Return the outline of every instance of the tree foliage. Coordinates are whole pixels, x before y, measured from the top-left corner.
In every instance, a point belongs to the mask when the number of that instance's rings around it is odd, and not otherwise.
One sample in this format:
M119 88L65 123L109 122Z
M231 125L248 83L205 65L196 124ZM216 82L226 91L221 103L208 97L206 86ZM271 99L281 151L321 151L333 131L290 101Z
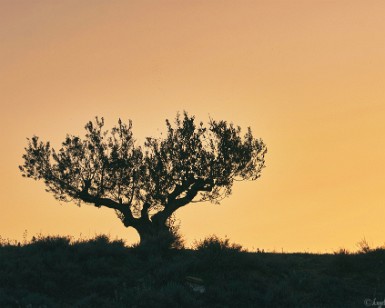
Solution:
M23 176L37 180L44 180L48 192L52 193L56 199L66 202L74 201L79 205L83 202L99 207L103 206L114 209L125 225L135 227L141 234L140 229L147 224L165 225L169 217L179 208L189 203L209 201L217 204L230 194L234 181L243 180L256 180L260 175L265 162L266 147L262 140L253 138L250 127L242 137L241 128L225 121L210 120L206 126L201 122L197 124L194 117L185 112L182 116L178 114L174 122L166 121L167 132L164 137L146 139L143 145L137 145L132 135L132 122L124 123L119 119L118 124L109 131L104 128L104 118L98 118L85 124L86 133L84 138L68 134L59 150L53 149L49 142L42 142L36 135L29 139L23 156L24 164L19 167Z

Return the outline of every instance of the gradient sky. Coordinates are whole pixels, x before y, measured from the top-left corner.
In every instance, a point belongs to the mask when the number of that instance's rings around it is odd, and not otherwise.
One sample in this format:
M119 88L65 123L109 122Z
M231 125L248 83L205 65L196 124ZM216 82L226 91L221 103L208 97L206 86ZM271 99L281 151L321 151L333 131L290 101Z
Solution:
M365 238L373 247L385 243L385 1L324 0L282 1L201 1L197 0L171 1L126 1L70 0L60 1L0 0L0 101L1 107L0 138L0 235L4 238L21 239L25 229L29 237L38 233L89 237L97 233L105 233L134 242L138 240L135 231L126 229L111 210L60 203L44 190L44 184L23 178L18 170L26 139L34 134L58 147L67 133L82 135L84 124L96 115L104 116L108 127L114 125L119 117L133 120L134 133L139 143L147 136L155 136L165 129L164 120L173 118L177 111L185 110L206 122L209 117L231 121L245 128L250 125L256 137L261 137L268 146L267 165L260 179L254 182L235 183L232 196L219 205L193 204L177 211L177 216L181 221L181 230L188 243L212 234L224 236L251 249L261 248L269 250L331 252L342 247L354 250L357 242Z

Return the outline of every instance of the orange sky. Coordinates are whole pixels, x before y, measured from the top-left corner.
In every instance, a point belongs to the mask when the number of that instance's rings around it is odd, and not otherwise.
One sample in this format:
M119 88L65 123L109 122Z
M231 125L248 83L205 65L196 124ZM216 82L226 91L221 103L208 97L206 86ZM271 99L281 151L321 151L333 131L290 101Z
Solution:
M251 126L255 135L264 139L268 147L267 164L260 179L255 182L235 184L232 196L219 205L195 204L179 210L176 215L181 221L181 230L188 243L214 233L250 248L262 248L270 250L330 252L341 247L356 249L356 243L365 237L372 246L384 245L385 178L385 0L359 1L295 1L175 1L120 1L76 0L56 1L2 0L0 5L0 99L2 118L0 125L0 194L1 198L0 235L4 238L21 239L25 229L29 238L35 233L92 236L96 233L107 233L135 242L138 238L135 231L125 229L112 210L60 203L44 191L44 184L22 178L18 170L27 137L36 134L58 146L67 133L83 134L83 125L96 115L104 116L109 127L120 117L133 120L134 132L139 142L147 135L156 135L165 128L164 121L184 109L205 121L210 117L228 120L245 127Z

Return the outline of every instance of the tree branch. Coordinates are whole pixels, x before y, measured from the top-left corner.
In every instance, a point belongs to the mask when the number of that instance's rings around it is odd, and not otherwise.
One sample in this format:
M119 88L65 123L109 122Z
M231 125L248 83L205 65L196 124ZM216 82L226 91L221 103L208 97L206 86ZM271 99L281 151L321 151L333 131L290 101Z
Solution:
M144 202L141 212L141 219L143 219L148 220L149 218L148 211L151 205L149 202Z
M108 198L105 198L95 197L84 191L78 194L78 198L84 202L89 203L91 203L98 207L104 206L118 211L124 215L124 224L128 226L133 224L135 223L135 219L133 216L128 204L122 204Z
M176 186L173 191L174 192L170 193L167 199L168 203L170 203L174 201L179 195L185 191L186 191L189 186L190 185L186 182L181 185L176 184Z
M168 202L163 210L155 214L152 218L153 221L158 221L163 223L169 217L178 209L183 206L191 202L197 195L201 191L205 191L209 192L212 191L213 185L212 181L208 180L198 179L191 185L190 189L185 189L180 192L186 191L186 195L184 197L177 199L176 198L172 199ZM178 188L178 192L179 190L182 188ZM173 194L176 191L174 190Z

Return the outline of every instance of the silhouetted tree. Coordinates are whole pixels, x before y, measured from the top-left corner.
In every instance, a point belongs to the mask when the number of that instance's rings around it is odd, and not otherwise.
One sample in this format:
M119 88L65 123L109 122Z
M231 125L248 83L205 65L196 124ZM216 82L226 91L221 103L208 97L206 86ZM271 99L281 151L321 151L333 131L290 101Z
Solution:
M182 117L178 114L173 125L166 119L167 131L165 138L147 138L143 146L136 146L132 134L132 122L124 123L119 119L118 124L109 132L104 129L104 120L97 117L94 122L88 122L85 127L86 133L84 140L77 136L67 135L59 150L55 151L48 142L41 142L36 135L29 139L23 156L24 164L19 167L23 176L37 180L43 180L47 187L46 191L51 192L57 200L68 202L74 201L80 206L81 202L92 204L97 207L105 207L113 209L126 227L133 227L139 232L141 244L155 240L172 231L167 221L176 210L190 203L208 201L218 203L230 194L233 182L237 180L257 180L264 165L265 145L261 139L254 139L250 127L242 138L240 128L226 122L210 120L206 128L202 122L197 126L193 118L185 112Z

